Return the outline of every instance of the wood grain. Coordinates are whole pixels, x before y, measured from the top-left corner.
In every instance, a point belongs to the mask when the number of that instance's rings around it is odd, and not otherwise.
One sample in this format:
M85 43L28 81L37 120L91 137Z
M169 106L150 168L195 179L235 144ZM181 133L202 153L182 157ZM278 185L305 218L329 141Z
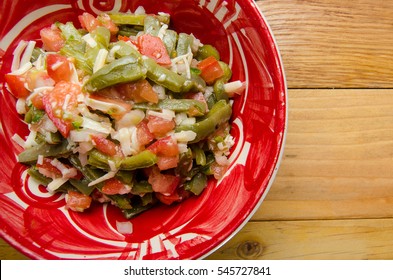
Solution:
M284 156L278 175L266 199L254 216L253 220L292 220L315 219L382 218L393 217L393 90L367 89L362 90L289 90L290 106L288 132Z
M275 181L266 199L247 225L227 243L207 259L393 259L393 168L393 35L393 1L373 0L342 1L338 0L264 0L256 1L271 27L281 52L289 88L289 123L284 157ZM0 259L27 259L4 241L0 239Z
M393 19L392 15L393 1L377 0L373 1L367 0L348 1L334 0L265 0L256 1L271 27L281 52L289 87L294 88L393 88L393 54L392 50L393 40Z
M287 259L306 260L330 260L393 259L393 242L391 237L393 233L393 219L358 219L354 220L282 221L249 222L240 232L221 248L216 252L209 256L208 259L254 259L277 260ZM250 252L250 258L246 257L242 251Z

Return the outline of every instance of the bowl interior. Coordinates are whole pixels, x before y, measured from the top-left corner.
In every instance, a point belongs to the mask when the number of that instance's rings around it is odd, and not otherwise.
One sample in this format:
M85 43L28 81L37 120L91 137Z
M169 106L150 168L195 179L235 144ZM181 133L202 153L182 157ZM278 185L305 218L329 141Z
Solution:
M278 167L286 129L286 92L285 81L279 54L269 28L253 1L240 0L234 1L173 0L101 1L81 0L77 1L43 0L27 6L23 0L15 1L3 1L0 5L0 12L9 16L0 18L0 45L1 67L0 74L1 90L0 105L1 129L0 210L0 235L12 245L32 258L63 259L189 259L200 258L210 253L241 228L260 204L268 189ZM168 12L171 16L171 27L179 32L192 33L204 43L213 44L220 51L222 61L228 62L233 71L233 80L247 81L248 86L243 95L236 97L233 106L232 133L236 141L230 157L231 165L223 179L218 182L210 181L208 187L201 196L189 199L176 206L154 208L132 219L133 234L123 235L116 231L116 221L125 221L121 214L109 205L96 205L88 212L81 214L65 210L63 197L59 195L49 195L43 187L36 184L26 175L25 167L18 163L15 156L22 149L10 139L15 134L26 136L29 130L15 111L15 101L4 85L4 74L10 71L13 51L20 40L39 40L39 29L58 21L72 21L79 26L77 16L85 11L95 14L101 11L134 11L139 6L143 6L147 13Z

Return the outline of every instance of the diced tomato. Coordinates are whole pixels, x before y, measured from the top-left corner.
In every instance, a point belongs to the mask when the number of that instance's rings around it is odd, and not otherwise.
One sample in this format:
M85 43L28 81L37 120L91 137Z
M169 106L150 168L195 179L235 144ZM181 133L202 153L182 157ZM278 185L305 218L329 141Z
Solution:
M25 86L26 80L25 76L18 75L6 74L5 76L5 80L12 94L17 98L26 98L30 93L30 92Z
M155 193L156 198L161 202L167 205L171 205L173 203L182 201L190 197L190 192L187 191L182 188L177 188L173 194L169 195L165 195L161 193Z
M169 136L159 139L148 147L146 148L159 156L170 157L174 157L179 155L179 148L176 140L171 136Z
M47 72L50 78L51 77L55 82L64 81L70 81L71 77L72 77L73 71L72 65L71 63L66 57L59 54L48 54L46 59L47 67Z
M93 145L101 152L107 155L112 156L118 155L120 150L118 146L112 141L102 136L98 135L91 135Z
M137 138L139 145L144 146L150 143L154 140L154 136L149 130L147 124L147 120L142 120L137 126Z
M44 158L42 163L37 163L36 166L37 167L39 172L45 176L48 177L53 178L51 179L62 177L62 173L61 172L58 168L51 164L52 160L53 159L45 158Z
M90 13L84 12L83 14L78 16L78 19L81 24L82 28L90 32L94 31L98 26L101 26L101 23L92 15Z
M48 177L53 179L62 177L63 175L68 177L67 178L81 179L83 175L78 170L71 166L67 164L62 163L62 165L70 171L68 174L62 174L61 170L53 164L53 159L48 158L44 158L41 164L37 162L36 167L37 167L39 172L44 175Z
M82 212L90 207L92 201L91 197L81 193L75 191L69 190L65 198L66 202L66 207L74 211L81 212Z
M49 91L40 91L42 92L35 93L31 95L30 96L29 98L31 102L34 107L40 110L44 110L45 108L44 104L43 103L43 96Z
M120 35L118 35L118 40L121 41L126 41L124 42L130 41L130 38L126 36Z
M116 178L112 178L110 179L105 181L101 191L105 194L108 195L122 194L126 194L130 192L131 188L130 187L126 185L118 179Z
M67 138L72 127L72 123L76 115L75 111L77 107L77 96L80 94L81 90L80 86L72 83L61 81L55 85L54 89L50 91L45 95L43 97L43 103L47 114L62 135Z
M109 99L116 99L121 100L125 100L127 99L123 98L119 91L113 86L109 87L107 87L100 90L94 93L93 98L94 96L103 97Z
M164 136L175 128L176 124L174 120L169 120L156 116L149 115L148 118L148 123L147 125L149 129L149 131L157 137L161 137Z
M161 193L155 193L156 198L161 202L167 205L171 205L171 204L176 202L180 202L182 199L178 193L176 192L172 193L174 194L169 195L165 195Z
M34 68L27 72L26 77L26 83L28 88L32 90L36 88L42 87L53 86L55 85L55 81L48 75L47 71L42 70L38 70Z
M146 102L158 103L158 95L153 89L153 88L147 80L143 79L140 80L132 83L119 84L121 85L116 86L116 88L122 98L126 100L131 100L137 103Z
M157 165L160 170L166 170L177 167L177 166L179 162L179 155L175 156L158 156Z
M109 15L104 13L99 15L98 14L97 20L99 21L101 25L105 27L110 31L111 35L114 35L118 33L119 29L115 23L112 20L109 16Z
M58 52L65 44L65 40L62 36L62 35L61 31L57 28L53 26L51 27L47 27L40 30L40 36L43 43L43 48L48 51Z
M145 55L153 59L159 64L165 66L171 65L171 60L166 48L163 42L159 37L150 35L151 34L145 34L143 35L142 35L137 38L137 42L138 48L141 54Z
M164 194L172 194L178 186L180 182L180 177L174 175L166 174L161 174L158 168L154 167L151 171L149 176L148 181L152 186L153 191L158 192Z
M218 60L215 57L211 56L201 61L197 64L197 68L202 71L201 72L200 76L205 80L207 84L213 84L216 80L224 75L224 72L220 65Z

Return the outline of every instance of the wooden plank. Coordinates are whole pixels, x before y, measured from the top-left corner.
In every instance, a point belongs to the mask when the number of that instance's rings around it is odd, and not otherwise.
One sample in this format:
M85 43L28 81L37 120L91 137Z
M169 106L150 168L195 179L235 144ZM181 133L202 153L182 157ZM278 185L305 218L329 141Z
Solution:
M393 1L377 0L373 1L365 0L352 1L330 0L284 0L280 1L268 0L256 1L271 27L280 49L287 77L289 88L393 88L393 55L391 48L393 41L391 34L393 21L391 14L393 7Z
M386 259L393 259L393 242L391 237L393 233L393 219L359 219L357 220L337 220L325 221L321 220L311 221L283 221L249 222L242 230L220 249L206 259L245 259L286 260L290 259L305 260L319 259L322 260L337 260Z
M380 218L393 217L393 90L289 90L289 121L287 138L284 155L277 177L266 199L253 217L253 220L289 220L351 218Z

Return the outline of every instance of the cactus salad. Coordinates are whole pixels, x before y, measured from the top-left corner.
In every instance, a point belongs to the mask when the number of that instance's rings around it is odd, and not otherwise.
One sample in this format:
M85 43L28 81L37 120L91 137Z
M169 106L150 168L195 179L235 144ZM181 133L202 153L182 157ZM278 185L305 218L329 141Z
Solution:
M118 206L128 219L159 203L170 204L179 202L191 196L201 194L210 177L221 178L227 169L229 150L234 145L229 123L232 111L230 98L244 89L244 83L240 81L230 81L232 72L228 65L221 61L218 51L212 45L204 45L191 34L179 33L168 28L170 20L169 14L146 14L141 7L137 12L130 14L101 14L96 17L88 13L84 13L78 17L81 28L77 29L72 22L63 23L57 22L40 31L40 41L21 41L15 49L10 73L4 75L8 90L17 98L16 111L23 116L31 133L24 139L16 134L12 139L24 148L17 158L20 163L28 165L28 174L53 193L64 192L67 209L83 212L94 202L109 203Z

